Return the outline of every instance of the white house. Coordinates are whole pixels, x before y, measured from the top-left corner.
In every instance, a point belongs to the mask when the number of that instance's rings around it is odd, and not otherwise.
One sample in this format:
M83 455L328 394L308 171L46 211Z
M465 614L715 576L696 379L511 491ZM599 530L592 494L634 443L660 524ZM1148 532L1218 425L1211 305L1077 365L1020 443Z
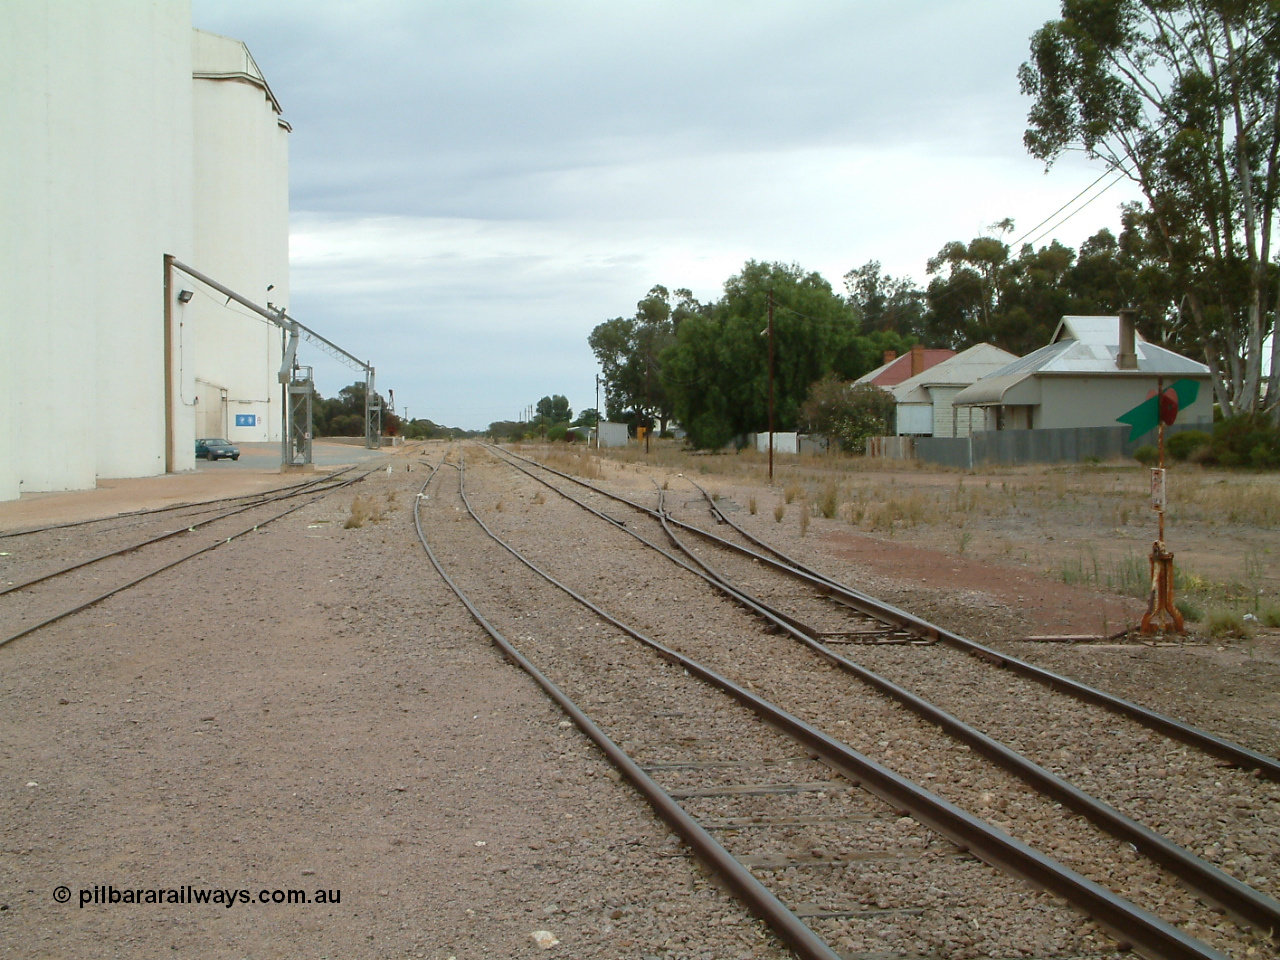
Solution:
M1213 399L1208 366L1147 341L1138 335L1130 317L1108 316L1068 316L1061 319L1050 344L1004 366L959 393L951 401L956 408L981 411L985 430L1034 429L1117 426L1117 418L1150 396L1160 382L1167 388L1177 379L1192 379L1201 384L1196 401L1178 415L1178 423L1209 426L1213 418Z
M972 408L956 408L953 404L954 398L962 391L982 378L1018 359L1016 355L987 343L980 343L886 389L893 395L896 405L896 435L905 436L965 437L976 427L982 429L982 414L975 415Z

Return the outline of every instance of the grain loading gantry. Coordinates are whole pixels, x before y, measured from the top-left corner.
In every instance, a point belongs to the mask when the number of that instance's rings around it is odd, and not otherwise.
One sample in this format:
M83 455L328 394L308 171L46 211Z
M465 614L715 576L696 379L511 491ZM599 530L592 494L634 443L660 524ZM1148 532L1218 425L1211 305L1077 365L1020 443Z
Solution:
M169 255L165 255L165 308L166 332L170 330L172 319L172 271L177 270L206 285L276 325L287 337L278 378L282 388L283 413L282 448L282 468L312 463L311 435L313 384L310 366L300 366L296 360L299 339L305 339L346 365L365 374L365 447L373 450L381 446L382 404L375 391L375 368L288 315L285 309L259 305L208 276Z

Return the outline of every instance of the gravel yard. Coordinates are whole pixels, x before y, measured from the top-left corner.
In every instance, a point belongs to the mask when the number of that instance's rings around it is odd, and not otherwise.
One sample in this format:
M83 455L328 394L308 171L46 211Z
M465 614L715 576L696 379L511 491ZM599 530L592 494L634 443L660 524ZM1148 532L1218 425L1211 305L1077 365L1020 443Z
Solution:
M492 957L496 956L781 957L787 952L698 866L628 786L522 673L506 663L427 564L412 528L412 504L427 473L415 451L404 451L368 480L0 650L0 957ZM1065 472L1023 473L986 477L919 471L783 477L771 488L750 471L700 470L697 461L591 464L561 454L558 466L598 473L609 487L652 503L662 482L696 512L694 477L748 528L829 573L957 631L1274 755L1280 752L1280 642L1275 631L1165 645L1027 643L1020 638L1117 630L1143 603L1103 590L1105 578L1062 576L1090 542L1101 571L1143 544L1136 511L1119 523L1126 494L1106 503L1086 482L1104 475L1108 489L1128 484L1130 474ZM474 502L484 519L585 586L616 595L616 609L661 630L686 625L691 655L731 657L736 639L698 633L695 609L728 607L728 601L679 585L602 523L510 471L477 469ZM563 600L539 594L519 563L476 548L465 513L435 493L423 512L447 566L459 566L509 628L573 677L565 645L582 634L609 643L609 631ZM1171 545L1210 589L1253 588L1260 608L1274 599L1275 527L1256 502L1231 525L1211 507L1217 478L1189 477L1184 489L1198 506L1171 522ZM1256 818L1265 828L1244 846L1186 812L1173 782L1163 814L1196 853L1274 885L1277 802L1242 780L1230 818ZM936 926L946 956L975 956L997 943L1052 957L1109 950L1081 920L1032 894L1045 923L988 940ZM337 904L79 904L95 888L172 890L186 889L341 891ZM0 541L0 581L19 581L61 557L95 553L128 534L60 531ZM927 952L929 924L893 917L861 925L821 919L843 948L892 956ZM750 680L798 712L805 699L836 704L851 681L805 680L799 657ZM621 709L631 662L618 640L617 689L583 678L573 693L585 708ZM962 714L971 678L960 664L947 664L918 679ZM894 500L926 502L918 520L878 528L868 512ZM905 773L964 778L965 762L907 756ZM877 650L875 668L902 678L918 675L907 647ZM645 763L676 762L658 720L648 741L631 744ZM34 524L29 500L20 516L0 505L0 532ZM944 857L920 878L948 888L955 865ZM364 525L345 528L356 494L376 509ZM1074 769L1072 759L1031 743L1045 765ZM829 482L838 487L835 515L823 517L819 503ZM1009 485L1022 489L1012 521L1000 524ZM1137 801L1144 817L1161 819L1160 797ZM1149 766L1169 772L1182 760L1155 752ZM803 902L804 871L785 880ZM1013 740L1017 716L993 717ZM446 448L429 443L421 455L438 462ZM1191 932L1213 939L1211 914ZM687 771L671 773L669 785L693 784ZM1118 857L1111 869L1127 876L1137 868ZM766 746L769 761L788 760L785 749ZM71 889L70 903L53 899L59 884ZM1070 536L1056 524L1070 505ZM1104 512L1106 528L1085 521Z

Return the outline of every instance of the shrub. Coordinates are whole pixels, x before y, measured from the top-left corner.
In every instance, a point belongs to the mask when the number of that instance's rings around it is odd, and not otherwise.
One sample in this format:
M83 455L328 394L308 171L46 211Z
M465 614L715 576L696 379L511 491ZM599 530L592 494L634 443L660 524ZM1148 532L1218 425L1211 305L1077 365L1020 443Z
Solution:
M1222 420L1214 426L1212 441L1212 452L1214 461L1221 466L1272 469L1280 467L1280 429L1265 414L1242 415Z
M548 428L546 436L548 441L565 441L568 436L568 423L556 423Z
M818 502L819 509L823 517L827 519L833 519L836 515L839 504L838 488L834 482L829 482L825 485Z
M828 375L810 386L807 398L801 409L801 416L815 431L838 441L846 452L864 452L867 438L890 433L896 405L891 394L874 384L854 385L840 380L833 375Z
M1193 602L1184 598L1180 598L1175 601L1175 606L1186 622L1193 623L1200 623L1204 618L1204 611L1197 605Z
M1166 451L1171 458L1180 462L1188 460L1199 448L1210 446L1212 442L1212 435L1204 431L1196 430L1188 430L1171 435L1166 441Z
M1155 466L1158 462L1159 456L1157 448L1155 446L1147 444L1139 447L1135 450L1133 456L1138 462L1148 466Z
M1219 609L1210 612L1207 618L1206 629L1210 636L1217 639L1229 638L1246 639L1251 635L1248 625L1241 614L1235 611L1223 609Z

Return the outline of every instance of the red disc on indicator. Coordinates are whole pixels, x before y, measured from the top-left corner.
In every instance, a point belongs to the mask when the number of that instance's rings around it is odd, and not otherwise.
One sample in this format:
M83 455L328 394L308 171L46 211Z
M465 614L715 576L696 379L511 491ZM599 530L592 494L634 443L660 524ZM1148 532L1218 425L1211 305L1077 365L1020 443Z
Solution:
M1159 398L1159 420L1166 425L1172 425L1176 420L1179 410L1178 398L1175 391L1170 389L1163 392Z

